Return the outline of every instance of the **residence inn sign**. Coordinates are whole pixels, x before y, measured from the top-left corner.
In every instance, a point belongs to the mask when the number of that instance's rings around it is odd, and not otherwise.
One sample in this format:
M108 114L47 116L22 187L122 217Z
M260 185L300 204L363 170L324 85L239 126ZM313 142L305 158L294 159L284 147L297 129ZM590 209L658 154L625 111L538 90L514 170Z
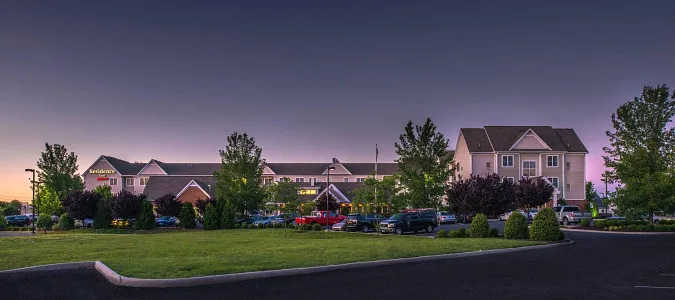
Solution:
M110 174L116 174L116 172L115 170L99 169L90 169L89 173L92 174L99 174L103 175Z

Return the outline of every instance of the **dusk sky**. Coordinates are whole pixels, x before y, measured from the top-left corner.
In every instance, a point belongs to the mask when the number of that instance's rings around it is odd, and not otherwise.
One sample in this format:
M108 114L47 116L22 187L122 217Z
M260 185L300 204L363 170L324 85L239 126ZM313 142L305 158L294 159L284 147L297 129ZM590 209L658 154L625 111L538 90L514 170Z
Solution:
M288 1L42 1L3 1L0 10L0 200L29 200L31 191L24 168L34 167L45 142L64 144L78 155L81 173L102 153L130 161L217 162L226 137L235 130L253 135L269 162L328 162L333 156L345 162L374 162L375 143L380 144L380 162L392 162L396 157L393 145L408 120L419 123L430 116L454 147L460 128L488 125L546 125L574 129L590 151L587 160L587 178L601 185L603 147L609 142L604 132L611 128L610 115L621 104L639 95L643 85L675 84L675 1L461 1Z

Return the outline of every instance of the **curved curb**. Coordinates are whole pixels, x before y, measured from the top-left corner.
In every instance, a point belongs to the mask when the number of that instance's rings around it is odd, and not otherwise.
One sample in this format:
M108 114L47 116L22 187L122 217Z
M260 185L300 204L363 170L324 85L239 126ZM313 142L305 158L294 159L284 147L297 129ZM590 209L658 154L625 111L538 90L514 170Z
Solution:
M262 271L183 278L165 279L154 279L134 278L122 276L101 262L102 261L52 264L0 271L0 274L6 274L84 268L93 268L111 283L118 286L158 288L183 287L189 287L216 284L232 283L247 280L316 273L337 270L352 269L415 262L420 262L467 257L541 249L571 245L575 243L572 239L563 242L541 245L489 250L447 254L432 255L416 257L349 263L333 265L287 269Z
M27 267L0 271L0 274L8 274L23 273L32 272L51 271L72 269L83 268L89 268L94 267L96 262L92 261L87 261L85 262L61 263L44 265Z
M675 235L675 232L631 232L611 231L593 230L581 229L561 228L559 229L563 231L576 232L592 233L605 234L613 234L634 235Z
M399 264L401 263L418 262L446 259L469 257L484 255L541 249L571 245L575 243L572 239L565 242L542 245L490 250L459 253L434 255L406 258L393 259L363 262L357 262L333 265L312 267L250 272L220 275L205 276L185 278L165 279L146 279L125 277L118 274L99 261L96 262L96 268L110 283L121 286L138 287L168 288L173 287L189 287L205 285L231 283L247 280L306 274L317 273L329 271Z

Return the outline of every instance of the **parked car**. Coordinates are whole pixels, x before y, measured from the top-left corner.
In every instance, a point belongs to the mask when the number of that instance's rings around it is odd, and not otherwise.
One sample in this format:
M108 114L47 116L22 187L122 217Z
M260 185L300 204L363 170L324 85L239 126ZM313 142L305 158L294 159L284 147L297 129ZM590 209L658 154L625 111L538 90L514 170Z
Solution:
M257 227L261 227L270 225L271 223L272 225L272 220L275 219L275 216L264 216L259 219L253 222L252 224Z
M23 215L14 215L10 216L5 216L6 221L8 226L22 227L25 226L30 225L30 219L27 217Z
M345 231L346 221L348 219L345 219L337 223L333 224L334 225L330 228L334 231Z
M654 219L654 223L657 224L661 221L664 220L675 220L675 216L671 215L670 216L665 214L654 214L653 219Z
M567 225L575 223L580 223L583 219L592 220L593 218L591 212L581 212L578 206L565 205L561 206L552 207L555 213L558 221L562 224Z
M442 211L437 213L437 223L440 224L449 223L453 223L451 224L457 223L457 219L454 214L451 213L447 211Z
M355 213L353 214L349 214L346 219L346 226L345 231L357 231L370 232L371 229L374 230L376 229L376 225L378 220L376 215L363 215L359 213Z
M271 222L274 223L279 223L281 224L294 222L296 218L300 216L300 214L296 213L284 213L286 214L281 214L274 217Z
M176 217L172 217L162 216L163 217L159 217L155 218L155 226L160 227L175 227L177 224L178 219Z
M85 227L88 228L92 228L93 226L93 219L85 219L84 222L84 227L83 225L83 221L81 220L74 220L74 224L75 228L81 228Z
M238 224L252 224L252 223L261 219L262 219L262 216L257 214L249 216L245 216L235 219L235 223Z
M58 223L59 219L59 216L53 215L51 217L52 221L54 224Z
M502 221L503 221L507 220L510 216L512 214L516 212L520 213L522 215L527 217L527 214L523 211L525 210L520 209L519 210L515 210L507 212L499 216L499 220Z
M297 225L310 224L314 224L327 225L332 226L332 225L341 221L345 219L346 217L331 211L313 211L311 216L306 216L296 217L295 221Z
M420 213L415 212L411 213L399 213L392 216L388 219L380 222L380 232L385 233L394 233L400 235L406 232L417 232L423 230L428 233L433 232L435 227L433 221L427 218L422 217Z
M434 228L438 226L437 218L437 214L434 208L424 208L422 209L405 209L400 211L400 212L405 213L419 213L422 218L427 219L432 221L433 225Z
M528 221L529 219L529 221L533 221L535 216L537 215L538 211L538 209L533 209L529 211Z

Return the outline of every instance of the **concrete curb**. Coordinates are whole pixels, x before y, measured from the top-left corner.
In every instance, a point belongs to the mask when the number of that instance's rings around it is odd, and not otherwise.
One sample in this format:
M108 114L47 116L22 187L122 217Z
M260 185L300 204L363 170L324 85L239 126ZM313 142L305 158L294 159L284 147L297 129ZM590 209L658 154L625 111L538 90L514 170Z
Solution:
M634 235L674 235L675 233L675 232L629 232L613 231L593 230L581 229L565 228L561 228L559 229L563 231L578 232L592 233L607 234L613 234Z
M32 272L51 271L71 269L84 268L89 268L94 267L96 262L92 261L85 262L61 263L44 265L27 267L0 271L0 274L6 274L25 273Z
M216 284L230 283L248 280L316 273L337 270L351 269L399 264L403 263L420 262L478 256L550 248L571 245L575 243L572 239L564 242L542 245L490 250L425 256L351 263L323 266L251 272L185 278L163 279L149 279L125 277L118 274L100 261L56 264L31 267L1 271L0 274L58 270L84 268L82 267L94 268L111 283L118 286L158 288L183 287L189 287Z

